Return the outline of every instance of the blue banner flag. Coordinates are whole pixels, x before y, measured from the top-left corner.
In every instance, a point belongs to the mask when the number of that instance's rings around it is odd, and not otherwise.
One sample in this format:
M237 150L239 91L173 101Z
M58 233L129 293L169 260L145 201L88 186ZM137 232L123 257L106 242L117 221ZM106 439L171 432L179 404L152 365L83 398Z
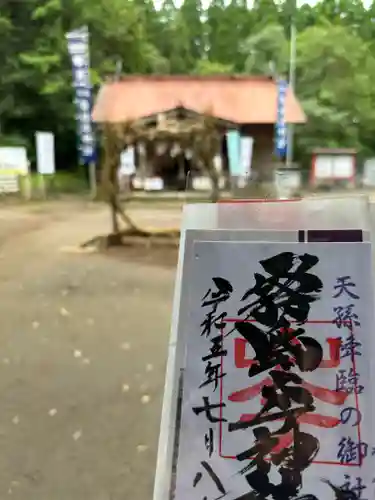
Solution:
M86 165L95 161L96 155L95 138L91 119L92 103L92 90L89 71L90 64L89 51L89 34L87 26L66 34L66 38L68 47L68 51L71 57L73 77L73 85L75 92L76 116L78 127L77 135L78 135L80 158L81 163Z
M276 154L280 157L285 157L287 150L287 127L285 119L285 112L286 96L288 87L288 83L284 80L279 80L277 84L277 119L275 127L275 150Z

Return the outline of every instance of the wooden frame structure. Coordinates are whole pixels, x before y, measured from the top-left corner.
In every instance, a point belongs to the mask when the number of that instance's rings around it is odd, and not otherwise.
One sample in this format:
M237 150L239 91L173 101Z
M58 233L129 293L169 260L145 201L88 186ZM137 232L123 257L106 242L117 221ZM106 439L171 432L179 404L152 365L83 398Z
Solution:
M104 163L102 171L102 192L111 209L113 243L121 238L124 233L142 236L165 233L180 234L176 229L159 231L142 229L134 223L120 203L119 196L118 173L120 154L124 148L138 144L151 145L155 146L161 142L167 143L170 147L177 143L183 151L189 149L193 155L193 161L210 177L212 185L211 199L214 203L219 198L218 175L212 160L219 151L224 134L229 129L237 128L237 124L212 117L209 111L204 114L195 113L180 106L179 107L133 121L129 120L123 123L102 123L104 154ZM124 232L120 230L119 218L128 226Z

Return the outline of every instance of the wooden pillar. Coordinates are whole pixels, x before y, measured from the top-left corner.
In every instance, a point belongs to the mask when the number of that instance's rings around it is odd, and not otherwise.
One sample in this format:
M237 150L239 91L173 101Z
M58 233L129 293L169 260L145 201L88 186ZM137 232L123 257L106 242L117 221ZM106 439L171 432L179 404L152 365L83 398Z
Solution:
M104 127L103 135L104 155L104 167L102 171L102 184L105 196L110 208L111 216L112 234L119 234L119 225L117 217L117 206L118 202L117 198L118 194L118 177L117 173L120 160L120 149L118 146L118 141L115 132L110 125Z

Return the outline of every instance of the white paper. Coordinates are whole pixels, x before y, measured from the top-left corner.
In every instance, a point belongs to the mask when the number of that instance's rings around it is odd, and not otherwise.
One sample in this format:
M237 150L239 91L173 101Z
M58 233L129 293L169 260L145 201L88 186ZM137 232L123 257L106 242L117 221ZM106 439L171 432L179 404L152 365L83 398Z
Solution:
M353 177L354 173L354 162L355 160L353 156L349 155L338 155L332 157L333 169L333 177L339 179L349 179Z
M122 175L133 175L135 172L135 151L133 146L131 146L121 153L120 158L120 165L119 174Z
M330 156L325 156L317 155L315 161L315 168L314 175L315 179L331 179L333 176L332 157Z
M172 158L173 158L179 155L181 151L181 147L178 143L174 143L170 151L170 154Z
M219 478L226 492L225 498L232 500L252 491L244 475L237 473L249 463L232 457L254 446L253 428L228 432L228 423L240 421L241 415L257 414L261 409L261 397L254 388L251 398L250 391L238 392L260 383L269 375L269 370L250 378L247 368L235 367L234 350L238 342L244 346L242 364L254 358L254 351L233 328L233 319L244 318L237 310L258 298L254 295L245 300L241 300L245 292L255 285L255 273L270 278L259 262L285 251L299 256L306 253L318 257L318 262L309 272L321 279L323 287L318 300L312 303L307 322L302 325L306 335L319 342L323 349L323 362L316 370L307 372L292 366L289 372L298 374L312 395L316 410L308 412L300 423L300 430L318 440L320 447L311 464L302 471L302 486L295 497L311 493L319 500L335 500L335 495L325 479L340 487L347 486L355 492L357 486L365 486L358 497L362 500L374 498L374 465L372 455L374 444L371 380L370 376L373 318L371 245L366 243L354 244L326 244L215 242L194 242L194 264L191 271L188 298L189 314L184 326L187 342L185 359L182 418L177 467L177 480L175 496L176 500L216 499L222 496L214 482L207 474L207 463ZM203 297L211 290L216 291L213 277L223 277L231 283L233 290L228 299L220 303L215 314L226 313L222 329L213 328L211 336L202 335L203 323L210 311L210 307L202 307ZM222 340L221 346L228 354L218 357L221 377L216 391L213 383L200 387L207 377L207 363L201 359L210 354L211 338L220 335ZM193 410L203 406L203 397L208 397L211 404L225 403L225 407L213 409L211 415L217 419L224 419L228 422L209 422L204 411L196 415ZM279 465L271 464L269 480L277 486L281 480ZM351 314L352 329L345 322L339 327L333 322L340 314ZM331 356L330 347L342 338L341 360ZM284 422L283 417L280 421L263 423L272 432L280 429ZM213 451L210 457L205 438L213 430ZM358 343L355 347L356 355L352 357L348 342L351 338ZM338 287L340 277L349 284L345 289ZM354 374L358 375L356 395L353 386ZM279 409L272 408L269 412L273 413ZM321 391L322 387L332 392ZM272 499L268 494L263 498ZM363 392L357 389L363 386Z
M175 442L176 413L178 404L180 377L183 372L184 346L183 334L190 335L191 331L186 329L189 325L189 312L188 293L195 260L193 252L194 240L213 241L229 240L270 241L297 241L297 229L351 229L356 228L364 230L364 241L368 241L368 230L374 226L375 217L370 217L370 211L375 213L366 196L351 196L351 211L345 210L347 206L347 197L309 198L302 201L268 203L261 201L255 203L191 204L184 205L181 229L181 238L173 307L172 324L169 345L166 378L163 400L163 407L156 468L153 500L162 500L175 497L175 465L177 460L178 438ZM279 214L285 212L287 217L279 219Z
M55 173L55 155L54 138L54 134L50 132L36 132L35 136L36 140L37 170L39 174L50 175Z
M189 288L189 273L194 260L193 247L195 241L260 241L297 241L298 231L282 231L212 230L185 230L185 222L182 229L176 278L168 356L159 441L153 500L158 500L170 497L171 479L174 456L175 435L179 432L180 428L176 426L176 417L180 403L178 399L178 387L184 349L183 328L189 315L186 298ZM203 218L199 218L197 222L201 223ZM184 207L191 207L194 205L187 205Z

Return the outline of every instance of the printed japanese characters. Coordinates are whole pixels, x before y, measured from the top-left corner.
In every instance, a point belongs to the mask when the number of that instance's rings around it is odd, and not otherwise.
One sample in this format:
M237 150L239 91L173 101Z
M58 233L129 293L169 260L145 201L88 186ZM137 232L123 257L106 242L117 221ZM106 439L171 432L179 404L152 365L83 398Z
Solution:
M370 335L373 311L370 265L370 246L366 244L273 244L226 242L196 242L194 249L195 259L191 275L190 318L184 378L182 420L177 468L176 499L237 500L323 500L327 499L370 500L374 494L373 476L372 405L366 394L366 384L370 377Z

